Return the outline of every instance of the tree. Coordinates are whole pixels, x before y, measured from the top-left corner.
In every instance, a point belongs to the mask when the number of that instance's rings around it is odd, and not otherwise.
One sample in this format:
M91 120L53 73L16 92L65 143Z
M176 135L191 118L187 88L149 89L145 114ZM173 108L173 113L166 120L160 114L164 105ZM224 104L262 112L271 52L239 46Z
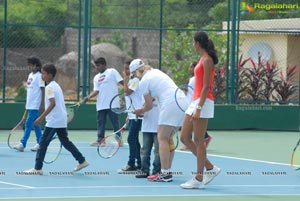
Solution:
M55 25L65 25L66 4L66 0L46 1L24 0L19 0L17 1L8 1L7 8L8 29L8 47L12 48L16 47L20 48L47 47L56 47L60 45L61 36L64 32L64 28L59 27Z

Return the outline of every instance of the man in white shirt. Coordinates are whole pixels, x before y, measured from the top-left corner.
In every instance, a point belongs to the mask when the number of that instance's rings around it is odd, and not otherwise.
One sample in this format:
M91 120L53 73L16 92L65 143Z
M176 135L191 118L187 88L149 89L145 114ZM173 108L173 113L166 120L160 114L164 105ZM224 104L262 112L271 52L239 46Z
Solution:
M110 102L114 96L118 94L118 84L123 85L123 79L117 70L113 68L108 68L105 58L101 57L95 61L96 68L99 73L94 76L93 82L94 88L91 94L84 98L84 102L88 101L95 96L97 96L97 101L96 105L97 113L97 140L89 145L94 146L98 146L99 142L104 138L105 134L106 117L108 115L111 121L114 131L117 131L119 128L119 123L118 114L114 113L110 108Z

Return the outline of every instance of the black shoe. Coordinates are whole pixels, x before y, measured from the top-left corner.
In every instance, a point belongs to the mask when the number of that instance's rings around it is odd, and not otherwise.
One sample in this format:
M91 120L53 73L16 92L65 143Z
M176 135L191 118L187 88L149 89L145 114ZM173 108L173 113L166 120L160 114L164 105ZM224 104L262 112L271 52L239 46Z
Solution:
M144 171L140 170L142 171L138 171L135 176L137 178L147 178L149 176L149 172L148 171Z
M134 166L131 166L127 165L123 168L118 170L117 172L120 174L121 174L125 172L136 172L137 170L138 169Z

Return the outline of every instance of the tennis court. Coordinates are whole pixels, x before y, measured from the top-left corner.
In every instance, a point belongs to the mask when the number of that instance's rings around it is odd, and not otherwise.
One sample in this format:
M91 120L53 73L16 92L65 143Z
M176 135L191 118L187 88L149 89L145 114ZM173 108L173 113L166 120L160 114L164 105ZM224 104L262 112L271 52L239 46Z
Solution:
M197 200L201 199L210 200L262 200L266 199L275 200L298 200L300 196L300 173L291 169L289 165L290 154L299 137L299 133L295 132L244 131L209 131L213 138L208 149L209 159L218 166L222 168L220 175L203 190L186 190L179 188L180 184L193 176L195 164L194 156L189 152L177 151L173 165L174 181L169 183L162 183L150 182L145 179L137 179L131 174L126 175L118 174L117 170L125 166L128 158L128 147L126 143L115 156L109 159L103 159L98 156L95 147L90 147L89 143L95 139L95 131L69 131L70 138L74 141L90 163L89 167L74 175L70 173L77 163L67 151L63 150L58 160L51 164L45 164L43 168L44 176L28 175L22 175L22 171L33 167L35 154L28 149L22 153L9 149L6 143L8 132L1 130L0 135L1 142L0 147L0 200L15 200L22 199L31 200L35 199L50 200L139 200ZM33 146L33 132L31 139Z

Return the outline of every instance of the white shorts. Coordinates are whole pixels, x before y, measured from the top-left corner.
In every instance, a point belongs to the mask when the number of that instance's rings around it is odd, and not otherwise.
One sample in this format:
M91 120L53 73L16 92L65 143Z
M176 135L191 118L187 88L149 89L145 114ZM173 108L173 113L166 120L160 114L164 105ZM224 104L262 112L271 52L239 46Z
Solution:
M200 118L213 118L214 116L214 101L211 100L207 98L204 103L200 112ZM200 98L199 98L191 102L188 108L185 112L187 114L191 116L196 109L197 106L200 100Z
M160 109L158 125L164 125L175 126L177 127L182 126L184 115L185 115L183 111L178 107L175 101L173 101L165 107Z

